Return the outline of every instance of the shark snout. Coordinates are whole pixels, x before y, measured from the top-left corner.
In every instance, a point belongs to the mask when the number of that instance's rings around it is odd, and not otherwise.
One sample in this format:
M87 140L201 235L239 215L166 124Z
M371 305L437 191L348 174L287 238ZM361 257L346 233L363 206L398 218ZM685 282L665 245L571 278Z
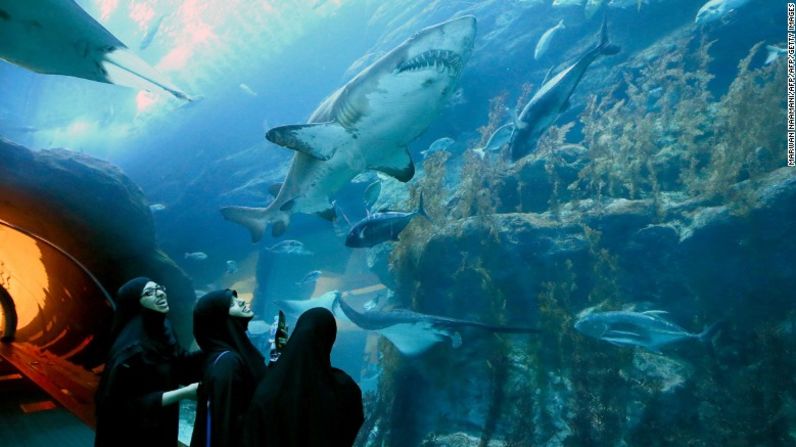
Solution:
M466 59L472 49L476 32L476 20L474 16L469 15L452 19L447 21L424 29L419 32L413 37L409 57L413 57L420 53L430 50L440 50L454 52L464 59Z

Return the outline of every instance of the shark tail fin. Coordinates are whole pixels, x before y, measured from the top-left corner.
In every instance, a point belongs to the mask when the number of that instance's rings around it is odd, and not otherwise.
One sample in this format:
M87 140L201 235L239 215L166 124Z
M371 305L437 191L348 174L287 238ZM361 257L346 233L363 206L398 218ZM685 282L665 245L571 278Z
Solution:
M263 236L268 221L265 217L265 208L239 207L225 207L220 210L222 215L225 219L242 225L248 229L251 235L252 242L258 242Z
M616 45L610 43L608 33L608 29L607 14L604 14L603 20L600 32L600 40L597 46L599 53L603 55L612 55L616 54L620 51L620 47Z
M416 212L416 214L423 217L431 223L431 219L427 213L425 209L424 204L423 194L421 191L419 199L418 208Z

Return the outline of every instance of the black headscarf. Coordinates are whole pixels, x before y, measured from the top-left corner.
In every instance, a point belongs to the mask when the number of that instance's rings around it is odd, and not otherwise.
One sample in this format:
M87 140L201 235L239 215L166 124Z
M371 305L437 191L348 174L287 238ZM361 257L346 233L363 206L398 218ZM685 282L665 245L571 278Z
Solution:
M235 296L233 290L225 289L204 294L197 302L193 313L194 335L198 345L211 359L215 357L214 353L226 351L233 351L241 357L254 380L262 377L266 369L263 356L251 342L246 333L247 326L251 318L234 317L229 315L230 300Z
M142 351L144 360L148 362L156 363L165 358L169 358L174 355L178 347L174 336L165 314L145 308L139 303L145 285L152 280L145 277L137 277L122 285L117 292L116 309L112 333L113 344L111 348L109 358L113 359L118 357L124 352Z
M284 350L278 361L255 391L244 428L244 446L274 445L282 447L351 446L364 419L360 389L346 373L331 366L330 356L337 329L333 315L327 309L315 308L307 311L300 316Z

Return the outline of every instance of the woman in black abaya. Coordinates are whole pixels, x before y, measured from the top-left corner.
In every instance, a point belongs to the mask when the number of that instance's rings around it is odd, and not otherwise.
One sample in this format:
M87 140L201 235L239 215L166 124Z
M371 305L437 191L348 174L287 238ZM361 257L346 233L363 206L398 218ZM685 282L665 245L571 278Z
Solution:
M199 299L194 310L194 335L198 344L206 355L202 379L202 386L198 397L196 419L190 447L236 447L240 445L242 419L258 381L265 375L266 367L264 358L251 342L246 334L247 325L253 314L248 304L238 299L235 291L227 289L208 293Z
M331 312L322 308L315 308L307 311L300 316L280 358L257 387L246 417L243 445L249 447L351 447L364 420L361 391L354 381L344 372L331 366L330 355L337 331L335 320Z
M165 316L169 309L165 288L145 277L140 277L129 281L117 291L116 313L112 332L113 342L96 395L97 424L95 442L95 447L162 447L173 447L177 444L179 408L177 402L183 399L195 399L198 375L201 353L187 354L177 343Z

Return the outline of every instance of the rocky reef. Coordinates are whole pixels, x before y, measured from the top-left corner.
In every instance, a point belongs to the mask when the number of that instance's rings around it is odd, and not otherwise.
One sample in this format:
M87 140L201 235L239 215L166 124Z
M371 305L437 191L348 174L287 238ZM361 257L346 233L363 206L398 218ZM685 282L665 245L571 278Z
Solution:
M796 272L789 258L796 249L796 169L785 167L784 99L774 91L784 84L784 63L752 67L759 44L739 63L738 72L725 93L716 99L709 86L710 43L683 39L681 34L640 53L616 71L620 84L591 97L577 121L549 129L536 152L513 164L467 151L455 184L445 183L448 153L427 158L421 178L402 194L385 187L381 201L409 201L400 208L411 210L422 190L432 222L414 221L393 247L370 250L370 266L395 292L392 305L422 312L499 324L534 325L543 331L537 336L463 333L463 347L438 346L419 358L405 358L382 340L383 369L378 391L366 399L370 414L357 445L556 446L592 445L705 446L788 445L796 442L795 310L791 291ZM661 353L616 346L583 336L572 327L579 313L586 310L657 309L669 311L669 318L694 333L717 322L721 330L708 342L688 341L667 348ZM485 124L481 146L497 122ZM687 52L667 52L667 45L692 48Z

